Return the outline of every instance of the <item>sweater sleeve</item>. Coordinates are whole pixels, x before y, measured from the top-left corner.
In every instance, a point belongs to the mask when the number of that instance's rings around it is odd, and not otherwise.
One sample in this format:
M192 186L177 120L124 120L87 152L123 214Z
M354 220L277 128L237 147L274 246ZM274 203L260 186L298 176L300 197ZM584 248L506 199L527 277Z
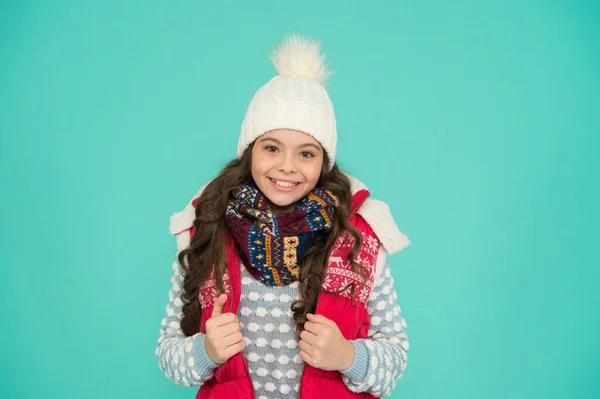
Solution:
M367 304L367 309L371 323L367 338L350 341L355 346L355 356L353 364L347 369L342 371L342 379L347 388L354 392L366 392L375 396L382 397L389 396L393 391L397 382L402 376L407 366L409 344L406 329L407 325L401 314L401 309L397 302L397 294L394 288L389 264L385 263L381 278L372 289Z
M166 314L161 323L160 333L155 352L159 361L159 367L165 376L181 386L198 386L213 377L218 365L212 362L205 351L204 342L207 335L200 333L186 337L180 327L180 321L183 317L181 296L183 289L183 274L178 261L172 264L173 272L171 279L172 286L169 295L169 302L166 307Z

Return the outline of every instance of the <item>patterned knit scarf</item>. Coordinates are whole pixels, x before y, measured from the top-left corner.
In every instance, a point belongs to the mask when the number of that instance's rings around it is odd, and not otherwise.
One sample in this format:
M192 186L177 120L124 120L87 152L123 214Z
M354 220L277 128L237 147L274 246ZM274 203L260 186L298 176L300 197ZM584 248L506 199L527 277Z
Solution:
M298 202L295 211L278 214L273 213L266 198L252 180L249 184L236 187L232 191L226 213L226 219L231 232L237 243L241 257L249 272L257 279L266 285L275 286L285 286L299 279L299 266L302 255L318 232L322 230L329 230L332 225L332 220L335 207L339 206L339 200L328 190L316 188Z

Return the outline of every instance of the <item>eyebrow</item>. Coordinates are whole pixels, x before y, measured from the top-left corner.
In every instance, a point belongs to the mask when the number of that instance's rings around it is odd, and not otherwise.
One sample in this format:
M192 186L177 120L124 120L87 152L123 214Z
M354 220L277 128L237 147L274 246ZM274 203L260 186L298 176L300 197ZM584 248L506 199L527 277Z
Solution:
M298 146L298 148L310 147L314 147L316 149L320 152L321 150L318 146L312 143L306 143ZM269 137L265 137L260 140L261 142L264 141L270 140L280 145L283 145L281 141L275 138Z

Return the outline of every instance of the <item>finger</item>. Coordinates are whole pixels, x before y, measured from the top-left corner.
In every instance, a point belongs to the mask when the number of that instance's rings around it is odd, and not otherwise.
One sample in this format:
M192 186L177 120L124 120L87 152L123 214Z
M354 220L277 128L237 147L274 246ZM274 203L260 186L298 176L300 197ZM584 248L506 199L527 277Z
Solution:
M214 303L214 307L210 318L215 317L220 315L223 313L223 309L227 300L227 294L223 293L217 297Z
M321 335L323 334L326 327L324 325L313 322L306 322L304 325L304 329L315 335Z
M243 336L241 332L237 332L222 338L222 340L220 344L222 348L226 348L233 345L237 344L242 341L243 341Z
M241 331L239 324L239 323L235 322L231 322L220 326L218 328L216 331L217 335L221 337L225 337L235 333Z
M318 340L316 335L306 330L303 330L300 334L300 338L308 344L312 346L316 345Z
M332 325L332 323L335 324L335 322L331 320L320 314L315 314L307 313L307 317L309 321L320 324Z
M314 363L311 356L307 353L304 351L300 351L300 356L304 362L308 363L309 365L314 366Z
M303 340L300 340L298 344L299 348L308 354L312 354L314 349L313 348L310 344Z
M212 318L207 321L207 329L209 325L210 327L211 328L217 328L224 325L231 323L238 323L239 325L239 321L236 315L230 312L228 312Z
M240 341L240 342L230 346L225 349L225 357L228 359L239 352L240 352L245 349L246 345L244 340Z

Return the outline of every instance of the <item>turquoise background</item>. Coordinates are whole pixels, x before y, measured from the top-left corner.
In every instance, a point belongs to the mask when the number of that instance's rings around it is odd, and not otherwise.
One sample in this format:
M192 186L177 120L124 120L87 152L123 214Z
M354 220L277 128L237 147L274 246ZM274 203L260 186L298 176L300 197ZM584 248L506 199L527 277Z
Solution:
M409 366L391 398L600 398L599 372L600 262L598 238L600 191L600 3L593 1L476 1L296 2L106 1L4 1L0 7L0 197L1 327L0 398L193 398L197 389L176 386L160 372L154 351L166 305L176 241L168 232L169 216L178 210L235 155L239 129L247 106L256 90L276 73L265 56L289 31L320 38L336 73L328 83L338 118L340 166L366 183L374 197L386 201L412 246L389 258L410 341Z

